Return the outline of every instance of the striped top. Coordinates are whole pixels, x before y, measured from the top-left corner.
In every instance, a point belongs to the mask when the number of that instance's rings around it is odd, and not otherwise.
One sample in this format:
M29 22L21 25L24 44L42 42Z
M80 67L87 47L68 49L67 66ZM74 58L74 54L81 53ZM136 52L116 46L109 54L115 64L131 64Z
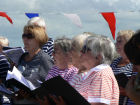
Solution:
M10 68L10 64L7 59L6 56L0 53L0 79L4 81L2 82L5 82L8 70L12 69ZM0 104L4 105L4 104L6 101L7 99L7 105L11 105L10 102L10 100L8 98L1 95L0 96ZM1 85L2 87L2 84Z
M120 73L124 73L127 77L130 77L132 75L132 71L133 65L134 64L130 63L126 65L121 67L119 66L118 65L122 58L123 57L118 57L120 58L117 58L112 62L111 67L115 75Z
M42 50L46 53L52 58L53 58L52 53L53 55L54 47L54 40L51 38L50 37L46 44L42 47Z
M118 105L119 95L119 88L117 82L113 73L112 70L109 65L102 64L93 68L87 72L82 73L75 76L70 83L84 98L88 100L88 102L93 103L102 103L110 105Z
M49 70L47 77L46 75L46 80L48 80L59 75L65 80L69 82L69 80L70 82L73 77L74 76L78 73L78 69L77 68L73 66L67 69L63 70L59 69L57 66L53 66L51 70L50 68L50 72Z
M126 65L121 67L119 66L118 65L122 58L123 57L119 57L117 58L112 62L111 67L115 75L120 73L124 73L127 77L130 77L131 76L136 74L133 74L132 70L133 66L133 65L134 64L130 63ZM135 105L134 102L133 102L127 97L120 95L119 104L120 105L124 105L122 104L129 105Z
M0 53L0 79L5 80L7 75L8 70L10 70L10 64L6 58L5 55L4 55Z

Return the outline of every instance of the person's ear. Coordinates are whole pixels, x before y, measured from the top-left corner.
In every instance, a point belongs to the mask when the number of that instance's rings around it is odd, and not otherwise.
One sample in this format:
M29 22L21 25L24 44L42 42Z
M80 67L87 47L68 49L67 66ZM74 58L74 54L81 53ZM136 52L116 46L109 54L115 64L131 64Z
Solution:
M102 62L102 58L101 54L98 54L95 58L99 64L100 63Z

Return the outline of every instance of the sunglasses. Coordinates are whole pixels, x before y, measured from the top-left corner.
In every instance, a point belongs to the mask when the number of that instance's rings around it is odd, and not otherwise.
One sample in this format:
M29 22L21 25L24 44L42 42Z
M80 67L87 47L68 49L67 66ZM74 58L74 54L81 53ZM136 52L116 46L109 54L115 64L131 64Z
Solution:
M81 51L81 53L85 54L86 52L91 51L90 47L89 49L86 45L84 45Z
M26 38L25 37L29 39L33 39L35 37L33 35L29 33L30 34L22 34L22 38Z

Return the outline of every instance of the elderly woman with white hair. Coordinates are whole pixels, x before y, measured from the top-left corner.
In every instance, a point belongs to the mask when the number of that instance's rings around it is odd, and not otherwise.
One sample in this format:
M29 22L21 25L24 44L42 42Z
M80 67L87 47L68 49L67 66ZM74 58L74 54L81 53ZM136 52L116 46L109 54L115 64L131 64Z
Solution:
M82 55L81 56L81 64L85 66L86 67L85 71L82 72L84 73L81 73L75 76L71 82L71 84L87 101L92 105L98 105L96 104L105 105L118 105L119 95L119 88L116 80L112 70L110 66L109 66L111 62L114 57L115 51L115 46L114 44L109 38L101 36L96 37L91 36L89 37L88 37L82 50L81 51Z

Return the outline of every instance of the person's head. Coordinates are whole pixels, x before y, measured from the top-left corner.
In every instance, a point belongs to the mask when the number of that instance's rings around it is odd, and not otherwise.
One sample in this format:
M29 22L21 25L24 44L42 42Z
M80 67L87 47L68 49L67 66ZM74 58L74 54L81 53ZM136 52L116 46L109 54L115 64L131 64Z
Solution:
M71 48L71 39L64 37L60 38L59 38L54 41L54 50L53 55L55 60L55 64L58 66L63 66L61 65L68 64L70 61L71 63L71 58L70 54Z
M48 40L48 37L45 31L42 27L36 26L25 26L23 32L22 37L24 44L25 49L27 50L31 49L30 50L33 48L37 48L37 47L41 48Z
M116 42L116 48L117 52L121 55L119 56L125 57L125 54L123 48L124 50L124 45L128 42L133 35L134 33L134 31L130 30L122 30L118 32Z
M100 64L108 64L110 65L115 55L115 51L116 52L114 43L107 37L103 36L98 36L94 37L90 36L85 42L85 44L82 50L81 49L82 56L81 58L83 62L81 63L88 69L90 69Z
M80 52L83 47L85 41L88 36L97 36L93 33L87 32L82 33L84 34L80 34L72 38L72 50L71 48L72 59L73 65L80 69L81 67L80 61L81 59L81 52Z
M2 36L0 36L0 52L2 52L3 48L4 47L8 47L9 46L9 42L7 38Z
M133 67L134 71L140 72L140 30L138 30L133 36L125 45L124 47L124 51L126 55L130 61L132 64L133 62Z
M35 17L31 18L27 23L27 26L31 26L36 25L44 28L45 30L46 28L46 24L44 19L40 17Z

